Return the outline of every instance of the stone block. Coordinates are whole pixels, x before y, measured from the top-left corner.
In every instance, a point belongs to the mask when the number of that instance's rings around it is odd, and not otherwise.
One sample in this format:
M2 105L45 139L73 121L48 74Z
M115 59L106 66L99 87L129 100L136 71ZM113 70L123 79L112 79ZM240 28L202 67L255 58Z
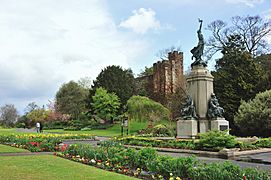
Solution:
M225 118L218 118L211 120L211 130L221 130L219 131L229 130L229 123L226 119L225 121Z
M196 134L197 136L198 129L198 125L196 120L178 120L177 123L177 138L195 138Z

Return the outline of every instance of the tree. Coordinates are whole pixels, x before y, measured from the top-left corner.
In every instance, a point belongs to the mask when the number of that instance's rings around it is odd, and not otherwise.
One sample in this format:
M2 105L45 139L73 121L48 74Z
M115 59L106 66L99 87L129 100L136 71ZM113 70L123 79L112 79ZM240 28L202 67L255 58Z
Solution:
M19 117L18 112L14 105L12 104L7 104L1 107L0 108L0 123L5 126L8 127L12 127L16 122L18 118Z
M244 136L255 136L270 137L271 135L271 90L269 90L262 93L257 94L255 98L252 100L247 101L249 102L242 101L240 106L238 110L238 112L234 118L234 120L236 124L240 129L240 130Z
M263 54L259 56L255 59L257 63L261 66L265 73L264 77L265 79L262 84L262 88L263 87L266 89L271 89L271 54Z
M141 70L140 74L138 74L138 77L142 77L146 76L153 75L153 67L148 67L146 65L144 70Z
M79 85L86 89L90 89L92 84L92 81L90 77L83 77L85 78L80 78L77 82Z
M109 66L102 70L93 83L92 89L92 93L89 93L93 95L97 88L102 87L108 91L108 92L113 93L113 92L119 97L122 104L126 104L127 100L134 94L135 82L135 81L132 70L130 69L123 69L119 66L111 65L113 66Z
M97 88L94 96L92 97L93 101L91 104L94 114L95 114L99 117L105 120L109 120L113 123L113 119L116 115L120 106L120 101L118 97L115 93L109 93L103 88Z
M128 100L127 104L128 110L128 114L131 120L142 122L146 121L150 123L152 125L154 122L164 120L169 120L170 118L170 111L165 107L161 104L150 99L146 97L140 96L133 96Z
M86 89L85 89L77 83L73 81L71 81L67 83L62 85L56 94L56 103L57 111L61 112L63 114L70 114L74 119L78 119L80 113L86 111L86 100L88 93Z
M37 109L36 109L30 112L26 115L27 119L28 119L32 122L29 124L33 125L38 122L45 122L47 120L49 111L44 109L45 108L39 108Z
M214 77L214 90L218 98L221 105L225 110L225 114L224 115L226 119L230 121L231 128L236 130L234 124L234 114L236 113L242 99L244 100L248 100L254 97L258 92L263 90L261 83L264 79L264 73L261 67L256 63L248 52L234 51L230 53L227 53L221 58L217 60L216 65L216 71L212 73Z
M27 113L32 112L34 110L39 109L39 106L34 102L30 102L32 103L29 103L26 107L24 111Z
M168 55L170 52L179 51L177 52L181 51L181 47L179 46L173 46L175 45L171 46L171 47L159 50L156 54L156 56L162 60L168 60Z
M227 50L229 40L231 36L241 38L238 40L243 43L245 50L250 53L254 57L267 51L268 49L268 44L266 40L267 35L271 33L271 21L266 21L259 16L246 16L244 17L236 16L231 19L232 25L228 27L227 23L220 20L217 20L209 24L207 29L211 31L212 35L207 42L207 47L206 53L209 58L217 52L224 50Z

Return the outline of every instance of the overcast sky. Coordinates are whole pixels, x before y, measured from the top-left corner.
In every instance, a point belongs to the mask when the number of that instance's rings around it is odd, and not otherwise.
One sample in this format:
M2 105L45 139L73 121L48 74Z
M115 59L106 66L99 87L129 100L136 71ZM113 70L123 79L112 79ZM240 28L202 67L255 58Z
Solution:
M39 105L47 104L49 100L53 100L56 92L62 84L71 80L77 80L83 77L90 77L93 81L100 71L108 65L119 65L125 68L131 68L136 75L146 66L151 66L157 59L154 55L161 49L167 48L173 45L180 46L184 54L185 71L189 66L191 57L190 51L197 43L196 31L198 27L198 18L203 19L204 28L211 22L218 19L229 21L232 16L239 15L259 15L265 18L271 18L271 0L265 0L137 0L10 0L0 0L0 106L11 103L16 105L21 114L29 102L35 102ZM203 34L208 37L208 32L203 29Z

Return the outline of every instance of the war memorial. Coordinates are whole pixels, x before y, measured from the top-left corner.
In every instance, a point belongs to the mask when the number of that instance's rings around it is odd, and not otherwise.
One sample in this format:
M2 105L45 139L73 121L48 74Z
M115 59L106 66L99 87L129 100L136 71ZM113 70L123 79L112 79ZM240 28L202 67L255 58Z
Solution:
M204 40L203 35L201 31L203 21L199 20L200 25L197 32L198 38L198 45L194 47L191 51L192 55L192 61L194 58L194 62L191 65L191 73L186 77L187 85L187 89L188 93L187 98L181 113L181 117L178 118L177 125L177 138L195 138L198 133L204 133L210 130L229 130L229 122L222 117L223 112L223 108L219 106L219 103L213 91L213 77L207 68L207 63L202 58L204 47Z

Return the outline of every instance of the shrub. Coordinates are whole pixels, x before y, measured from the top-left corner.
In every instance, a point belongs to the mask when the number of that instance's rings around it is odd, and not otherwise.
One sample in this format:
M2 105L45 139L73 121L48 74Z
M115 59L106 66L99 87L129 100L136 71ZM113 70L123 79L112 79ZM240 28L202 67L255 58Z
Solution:
M237 113L234 119L236 124L240 129L241 133L245 136L256 136L267 137L271 136L271 90L260 93L256 95L256 96L253 100L247 101L249 102L242 101Z
M45 122L44 125L43 129L62 129L67 126L67 122L65 121L47 121L49 122Z
M258 141L254 144L258 147L271 148L271 138L265 138L257 140Z
M139 132L140 136L147 137L163 137L174 136L174 134L170 128L162 124L159 124L153 127L150 127L143 130L140 130Z
M258 146L254 144L246 142L238 142L237 147L239 147L241 151L248 150L258 149Z
M160 121L165 120L169 120L170 112L168 109L161 104L150 99L146 97L140 96L133 96L128 100L127 104L128 108L128 114L131 119L136 121L143 122L147 121L151 123Z
M225 131L210 131L206 133L204 133L199 135L199 139L200 138L196 145L198 149L212 150L216 151L220 150L224 148L234 148L237 143L237 141L234 136L227 134L227 132Z

